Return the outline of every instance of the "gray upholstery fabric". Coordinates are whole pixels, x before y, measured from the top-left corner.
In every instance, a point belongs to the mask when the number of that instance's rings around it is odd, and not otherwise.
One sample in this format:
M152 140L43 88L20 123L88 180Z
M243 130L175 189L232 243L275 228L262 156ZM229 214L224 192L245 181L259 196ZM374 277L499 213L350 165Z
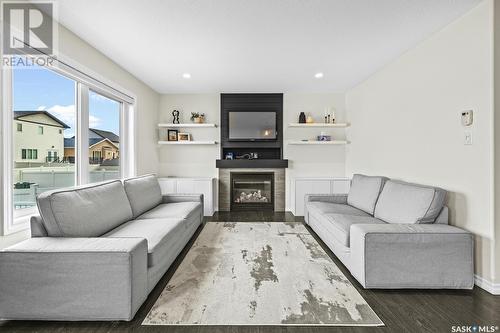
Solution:
M203 195L187 195L159 196L159 201L164 203L145 219L116 224L116 216L132 219L132 209L121 182L114 181L45 193L40 197L39 204L42 217L34 216L31 221L33 238L0 252L0 281L9 281L0 283L0 319L69 320L131 320L150 292L181 251L202 222L203 216ZM132 200L142 192L141 188L147 187L140 181L128 180ZM94 233L102 236L104 228L107 234L98 238L72 238L67 236L74 233L85 234ZM67 237L45 237L45 216L51 229L50 235ZM79 223L92 225L72 226ZM65 222L61 230L60 225L61 220ZM140 203L141 208L148 203Z
M37 197L37 203L47 234L54 237L94 237L99 236L127 221L132 218L132 212L131 207L124 190L123 186L119 180L109 182L93 184L83 186L44 192Z
M446 195L446 191L438 188L431 187L390 180L386 183L379 197L375 210L375 217L390 223L402 223L406 224L423 223L433 223L443 208Z
M147 296L147 245L145 240L140 238L69 238L40 237L30 239L8 248L0 252L0 318L7 319L71 320L131 320Z
M309 194L305 196L305 203L316 201L322 202L326 202L340 204L347 204L347 194Z
M438 216L435 221L435 224L448 224L449 222L449 208L446 206L444 206Z
M186 228L183 218L161 218L159 219L136 219L122 225L103 236L112 238L116 237L120 238L129 237L137 237L146 239L148 248L148 267L156 265L163 257L171 252L171 247L175 245L175 241Z
M473 270L473 237L471 233L452 226L439 224L406 225L402 224L381 224L373 225L360 224L351 226L351 272L362 285L367 288L435 288L472 289L474 285Z
M354 174L352 180L350 190L347 199L347 203L352 206L364 211L369 214L373 215L375 207L377 200L387 178L383 177L375 176L367 176L358 174Z
M43 221L41 217L37 215L30 217L31 238L32 237L44 237L48 236L47 232L44 226L43 225Z
M157 178L153 175L147 175L139 177L124 180L124 188L131 205L134 218L155 207L162 202L161 190Z
M152 290L170 266L176 259L179 254L186 245L202 222L198 216L192 216L192 217L183 221L185 228L178 233L176 238L172 240L168 251L162 256L160 256L153 267L149 267L148 272L148 293Z
M344 215L346 214L325 214L326 221L325 222L325 227L330 230L332 235L336 238L336 240L346 247L350 247L350 229L351 225L358 224L385 224L385 222L370 216Z
M162 203L168 203L189 202L198 202L203 203L204 199L204 198L203 194L168 194L162 196Z
M139 216L138 219L147 219L166 218L171 217L186 218L193 214L200 214L200 209L202 209L202 206L200 202L178 202L174 203L161 204Z
M370 216L363 211L345 204L339 204L317 201L309 202L306 204L309 214L326 214L330 213L343 214L363 216Z

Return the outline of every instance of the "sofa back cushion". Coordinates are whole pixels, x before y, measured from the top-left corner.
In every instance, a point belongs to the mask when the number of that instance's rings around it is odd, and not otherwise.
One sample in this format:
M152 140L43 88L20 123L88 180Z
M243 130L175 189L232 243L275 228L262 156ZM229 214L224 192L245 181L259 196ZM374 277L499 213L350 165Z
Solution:
M445 190L438 188L396 181L390 180L386 183L378 199L375 210L375 217L389 223L403 223L407 224L424 223L434 223L444 205L446 194Z
M162 202L162 197L159 183L155 175L147 175L143 176L124 180L124 185L126 193L131 205L134 218L155 207Z
M98 237L132 218L132 210L120 180L108 182L93 184L70 188L54 190L42 193L37 198L37 202L41 217L48 236L59 237Z
M367 176L359 174L354 174L352 180L350 190L348 194L347 201L349 205L355 207L368 213L372 215L374 214L374 211L377 200L387 178L383 177L375 176Z

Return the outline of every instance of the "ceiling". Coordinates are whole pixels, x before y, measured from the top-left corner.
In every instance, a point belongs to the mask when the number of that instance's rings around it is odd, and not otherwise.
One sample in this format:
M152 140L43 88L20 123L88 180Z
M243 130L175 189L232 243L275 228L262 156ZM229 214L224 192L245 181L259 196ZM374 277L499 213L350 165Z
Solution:
M138 78L160 93L247 92L344 92L357 84L416 44L474 7L481 0L177 0L59 0L59 19L62 24ZM319 72L325 73L322 79L317 79L313 76ZM190 79L183 78L183 73L190 73Z

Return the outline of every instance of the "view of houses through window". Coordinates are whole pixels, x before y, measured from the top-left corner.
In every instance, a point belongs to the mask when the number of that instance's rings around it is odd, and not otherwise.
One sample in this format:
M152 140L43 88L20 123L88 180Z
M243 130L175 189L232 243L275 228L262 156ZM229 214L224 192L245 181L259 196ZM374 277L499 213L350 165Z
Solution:
M22 216L31 212L36 205L36 195L45 191L70 186L77 184L75 171L78 167L77 152L77 141L79 137L76 128L77 119L76 104L76 81L45 68L27 69L14 67L12 81L13 136L12 145L13 167L13 200L15 216ZM89 119L88 138L88 183L120 178L120 116L122 107L121 103L90 90L88 98L88 115Z

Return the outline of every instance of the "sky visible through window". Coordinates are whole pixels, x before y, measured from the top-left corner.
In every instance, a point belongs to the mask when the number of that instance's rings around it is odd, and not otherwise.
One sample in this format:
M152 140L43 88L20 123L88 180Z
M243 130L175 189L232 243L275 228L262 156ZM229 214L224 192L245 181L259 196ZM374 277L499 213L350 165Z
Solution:
M13 75L13 111L24 111L45 110L65 123L71 128L64 130L64 137L71 137L75 135L76 116L75 107L75 82L56 73L46 69L41 68L35 69L24 69L14 68ZM91 91L89 98L89 127L109 131L119 135L119 103Z

